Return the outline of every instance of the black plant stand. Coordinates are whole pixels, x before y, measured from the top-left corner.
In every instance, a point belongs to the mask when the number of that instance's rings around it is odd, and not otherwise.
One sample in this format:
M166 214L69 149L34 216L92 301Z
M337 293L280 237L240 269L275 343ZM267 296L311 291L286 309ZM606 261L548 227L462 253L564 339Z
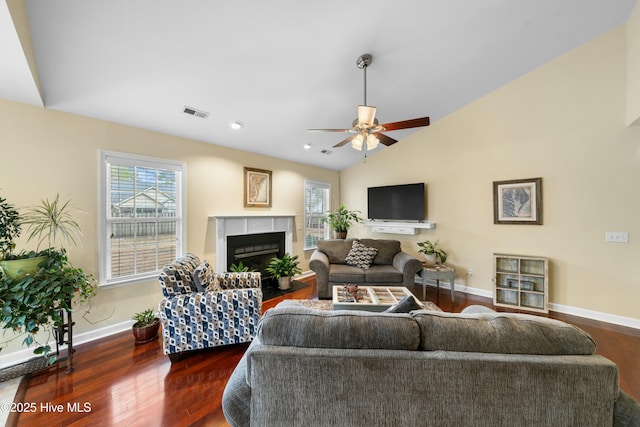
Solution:
M59 355L60 349L59 350L60 345L67 344L68 353L67 360L67 367L66 372L69 373L73 371L73 355L74 351L73 344L73 327L74 323L72 320L72 312L70 310L64 309L60 309L60 315L63 320L62 324L57 326L54 330L54 335L56 339L56 355ZM67 306L71 306L69 301Z

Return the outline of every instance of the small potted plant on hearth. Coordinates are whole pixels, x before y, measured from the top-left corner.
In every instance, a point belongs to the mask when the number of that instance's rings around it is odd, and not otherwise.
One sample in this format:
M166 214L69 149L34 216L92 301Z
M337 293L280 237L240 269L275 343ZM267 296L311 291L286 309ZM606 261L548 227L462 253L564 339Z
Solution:
M342 239L346 238L348 229L355 223L362 223L363 219L358 214L361 212L347 210L343 204L335 211L329 211L327 217L322 219L322 223L328 222L335 234L335 238Z
M160 325L160 321L156 316L152 309L149 308L141 312L135 313L132 319L136 321L132 326L132 331L135 338L135 344L141 344L157 339Z
M298 255L292 256L287 253L285 253L282 258L273 257L266 268L266 271L270 273L272 277L278 279L279 289L284 290L291 288L290 287L292 275L300 274L303 271L299 268Z
M416 243L421 248L417 251L423 254L425 259L425 264L428 266L432 266L438 264L444 264L447 258L447 253L437 246L439 242L437 239L434 243L428 240L427 241Z

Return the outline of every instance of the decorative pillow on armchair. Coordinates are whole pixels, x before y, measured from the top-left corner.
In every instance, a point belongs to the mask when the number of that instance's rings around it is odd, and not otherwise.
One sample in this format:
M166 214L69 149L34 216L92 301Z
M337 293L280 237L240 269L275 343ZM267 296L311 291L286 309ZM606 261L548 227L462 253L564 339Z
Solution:
M345 259L346 264L366 269L372 264L373 260L378 252L376 248L369 247L356 240L357 241L353 241L352 247Z
M213 272L208 261L204 260L195 270L193 274L193 281L198 292L203 292L207 291L210 286L214 285L214 277Z

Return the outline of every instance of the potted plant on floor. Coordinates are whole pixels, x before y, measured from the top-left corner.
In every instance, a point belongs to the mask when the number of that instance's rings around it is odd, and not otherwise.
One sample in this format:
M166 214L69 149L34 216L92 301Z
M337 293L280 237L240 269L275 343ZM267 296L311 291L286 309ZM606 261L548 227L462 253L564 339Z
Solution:
M328 222L331 227L334 231L335 238L344 239L346 238L348 229L355 223L362 223L363 219L358 215L361 211L355 211L347 210L343 204L341 204L339 209L335 211L329 211L327 217L322 219L322 223Z
M149 308L141 312L135 313L132 318L135 322L132 326L132 332L135 338L135 344L141 344L157 339L160 325L160 321L156 316L152 309Z
M428 266L445 263L447 258L447 254L445 251L438 247L439 242L437 239L434 243L428 240L427 241L416 243L420 248L417 253L423 253L425 260L425 264Z
M42 259L32 273L11 277L4 274L0 278L0 309L2 313L3 328L26 333L23 343L28 346L37 343L34 353L45 355L51 364L56 360L56 356L50 356L51 347L47 344L48 338L43 345L36 340L38 332L49 332L49 337L53 331L62 332L65 326L64 312L71 314L73 302L84 302L96 295L96 288L93 276L74 266L69 262L66 251L59 240L62 239L77 245L80 228L70 215L70 202L62 203L58 194L52 203L46 198L39 207L29 208L20 223L27 225L30 233L27 240L38 239L38 250L29 252L41 255ZM46 241L48 245L47 249L39 251L39 245ZM62 343L62 336L57 343Z
M292 275L300 274L303 271L299 268L298 255L292 256L287 253L285 253L282 258L273 257L265 270L270 273L272 277L278 279L279 289L286 290L290 288Z

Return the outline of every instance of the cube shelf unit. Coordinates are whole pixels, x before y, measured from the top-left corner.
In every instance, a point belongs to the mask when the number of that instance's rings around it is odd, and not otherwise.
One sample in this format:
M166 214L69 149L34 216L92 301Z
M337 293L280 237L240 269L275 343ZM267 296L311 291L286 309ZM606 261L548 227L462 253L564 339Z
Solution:
M526 256L494 253L494 305L498 306L538 312L548 313L548 268L549 262L547 258L543 257Z

